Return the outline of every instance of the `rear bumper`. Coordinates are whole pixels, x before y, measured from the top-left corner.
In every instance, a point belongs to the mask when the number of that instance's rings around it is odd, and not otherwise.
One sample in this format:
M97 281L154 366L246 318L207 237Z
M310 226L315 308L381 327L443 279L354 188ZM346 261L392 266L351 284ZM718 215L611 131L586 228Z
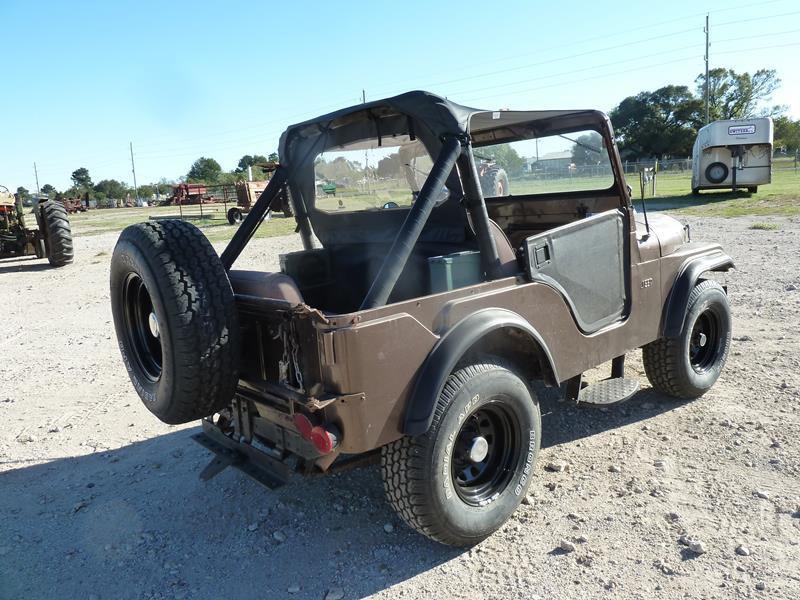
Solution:
M200 476L202 480L209 480L229 466L235 467L269 488L274 489L283 485L289 480L291 473L289 466L249 444L239 443L223 434L218 428L207 420L202 420L203 431L192 436L194 440L211 451L216 455L212 462L202 471Z

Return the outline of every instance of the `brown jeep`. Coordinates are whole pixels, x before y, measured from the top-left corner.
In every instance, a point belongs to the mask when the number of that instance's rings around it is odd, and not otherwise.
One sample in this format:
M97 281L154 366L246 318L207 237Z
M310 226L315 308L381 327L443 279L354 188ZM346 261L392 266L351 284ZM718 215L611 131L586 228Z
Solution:
M639 384L623 377L625 353L641 347L648 380L660 392L680 398L698 398L714 384L725 362L730 344L731 321L725 289L702 275L734 266L719 245L690 242L688 229L670 217L635 213L607 116L593 110L489 111L466 108L423 91L355 106L289 127L280 140L280 166L220 257L200 231L188 223L175 220L131 225L120 235L111 264L111 301L120 350L133 384L148 408L165 423L203 419L197 440L217 454L201 475L205 480L231 464L271 487L285 482L293 470L306 474L334 471L379 455L388 501L412 528L442 543L471 545L490 535L512 514L528 491L541 438L540 411L531 381L561 388L569 401L605 405L631 397ZM261 222L281 199L287 185L304 250L281 256L281 273L233 270L233 264ZM610 378L587 385L581 381L583 372L611 360ZM336 195L320 193L316 181L334 182ZM493 185L482 185L480 171L492 173ZM503 194L484 198L485 188Z

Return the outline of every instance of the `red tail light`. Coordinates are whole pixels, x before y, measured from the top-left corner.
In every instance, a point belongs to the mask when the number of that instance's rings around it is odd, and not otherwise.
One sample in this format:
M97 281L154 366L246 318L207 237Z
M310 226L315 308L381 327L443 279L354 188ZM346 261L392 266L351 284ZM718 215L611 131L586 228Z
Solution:
M294 414L293 421L300 434L304 439L309 440L311 439L312 430L314 426L308 418L308 417L303 414L299 413Z
M314 426L311 432L310 440L318 451L323 454L327 454L331 452L335 446L336 442L337 442L336 437L333 433L320 426Z

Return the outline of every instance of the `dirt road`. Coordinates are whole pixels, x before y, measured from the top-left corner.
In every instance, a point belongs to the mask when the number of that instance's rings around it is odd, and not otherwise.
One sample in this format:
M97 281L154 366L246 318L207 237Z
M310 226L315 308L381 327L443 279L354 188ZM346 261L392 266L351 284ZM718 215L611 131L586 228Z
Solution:
M399 522L384 502L379 473L374 466L327 478L299 479L273 493L231 469L205 484L197 476L211 456L188 438L197 426L163 426L143 408L122 367L112 327L108 293L108 267L116 233L76 239L76 264L56 271L30 259L0 262L0 555L0 598L351 598L364 597L563 598L586 597L655 598L800 597L800 222L782 218L759 218L778 225L778 230L750 230L752 219L688 219L695 238L721 241L739 268L726 277L734 314L734 340L730 360L721 380L708 395L690 404L671 401L644 388L631 401L606 410L570 408L542 393L544 444L528 501L499 533L471 550L450 549L425 540ZM276 269L279 254L299 246L292 237L255 240L243 262L257 268ZM637 352L626 368L646 383ZM560 550L562 541L572 543L574 551Z

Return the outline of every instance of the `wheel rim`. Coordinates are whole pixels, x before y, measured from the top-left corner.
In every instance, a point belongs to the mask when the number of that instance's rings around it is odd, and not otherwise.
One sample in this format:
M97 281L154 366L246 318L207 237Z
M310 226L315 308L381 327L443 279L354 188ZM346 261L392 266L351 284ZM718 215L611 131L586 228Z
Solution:
M125 329L128 342L129 352L140 372L153 382L157 381L161 375L162 365L161 327L155 313L150 295L141 277L132 272L127 278L123 290L123 305Z
M726 175L724 167L721 165L713 165L709 170L708 174L711 181L716 182L720 182L725 179Z
M693 327L689 343L689 357L692 368L699 373L707 371L716 363L720 338L719 332L720 328L719 320L716 314L709 309L699 315Z
M482 506L492 501L506 489L511 481L519 459L517 450L520 441L518 416L504 404L494 401L483 405L466 417L454 443L451 465L451 472L454 488L461 499L466 503L473 506Z

